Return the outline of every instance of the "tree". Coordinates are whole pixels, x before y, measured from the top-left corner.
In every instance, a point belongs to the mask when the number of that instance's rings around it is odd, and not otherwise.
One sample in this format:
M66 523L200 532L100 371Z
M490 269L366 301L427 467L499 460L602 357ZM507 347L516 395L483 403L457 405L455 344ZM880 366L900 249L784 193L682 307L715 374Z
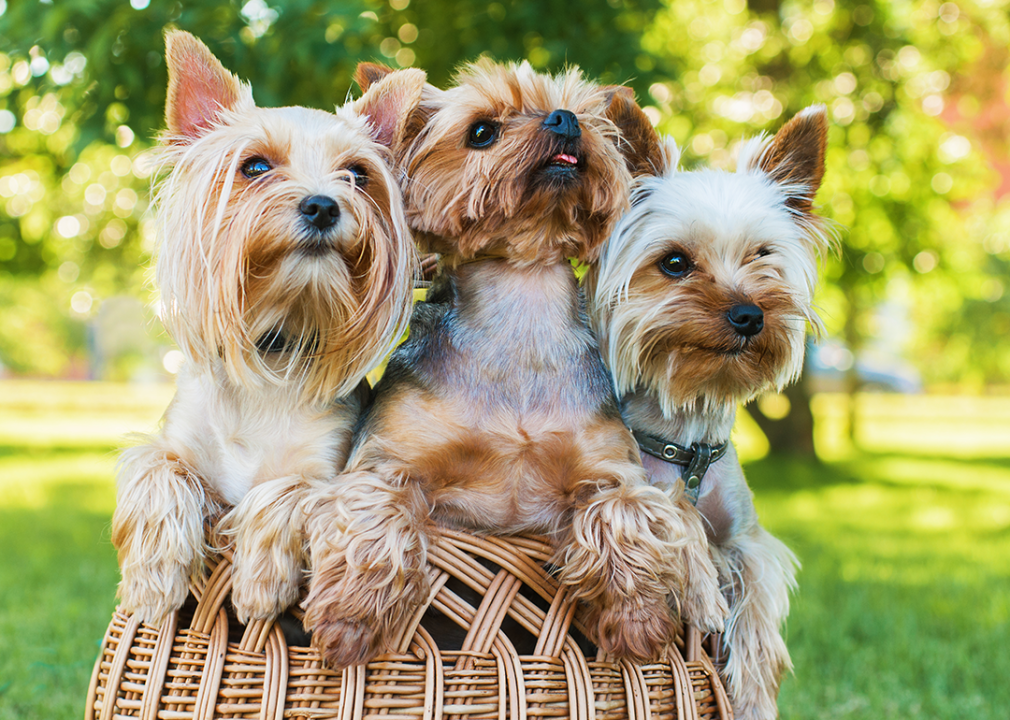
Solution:
M182 27L202 37L230 69L252 81L258 103L333 107L351 91L351 72L360 59L425 67L433 83L445 84L457 64L485 52L499 59L527 58L538 68L555 71L571 61L605 82L631 84L659 128L685 146L685 164L731 165L735 143L762 130L774 131L790 115L813 102L827 103L832 120L826 181L817 200L841 230L838 253L826 259L820 302L828 334L841 337L854 351L893 338L875 328L882 300L903 302L916 329L903 348L931 360L920 367L931 381L952 381L969 372L975 383L1008 382L1010 305L1004 286L1010 255L1010 209L992 199L998 179L983 154L1006 153L1006 124L986 120L1003 101L1010 28L1003 8L983 2L820 0L805 2L763 0L595 0L574 5L556 0L347 0L338 5L314 0L266 0L150 3L146 0L78 0L50 4L8 3L0 18L0 349L1 361L21 372L66 372L65 356L82 355L88 341L83 322L112 293L149 294L144 275L152 243L146 211L153 139L161 126L165 86L162 37L165 27ZM794 412L779 420L755 414L780 448L792 437L808 439L802 396L791 399ZM41 335L27 351L25 336Z

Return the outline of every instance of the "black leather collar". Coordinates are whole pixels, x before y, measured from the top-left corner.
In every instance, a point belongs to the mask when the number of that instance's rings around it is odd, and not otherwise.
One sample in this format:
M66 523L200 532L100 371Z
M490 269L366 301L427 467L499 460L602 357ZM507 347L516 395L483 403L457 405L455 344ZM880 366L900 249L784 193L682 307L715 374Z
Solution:
M641 450L652 456L669 463L683 466L682 474L685 484L685 492L689 500L696 506L700 492L701 483L710 466L725 455L729 445L728 441L720 444L694 443L689 447L666 441L650 435L632 431Z

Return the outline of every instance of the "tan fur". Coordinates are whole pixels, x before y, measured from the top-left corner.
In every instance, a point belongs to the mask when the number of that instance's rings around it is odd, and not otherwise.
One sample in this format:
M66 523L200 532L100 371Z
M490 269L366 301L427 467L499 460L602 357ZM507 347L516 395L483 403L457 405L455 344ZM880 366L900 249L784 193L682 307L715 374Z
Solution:
M365 374L403 332L411 302L411 279L417 263L385 144L397 138L424 85L424 73L412 71L392 75L353 105L329 113L301 108L257 109L249 89L226 71L198 39L177 31L166 36L170 80L162 154L168 174L157 193L159 251L157 268L163 321L185 355L176 394L158 433L122 455L112 539L118 550L123 579L119 590L124 608L155 624L183 603L189 578L203 569L205 522L227 511L218 529L235 540L234 603L241 620L272 617L296 600L306 562L302 501L311 486L331 480L344 464L362 404L357 389ZM340 219L327 231L310 228L298 207L305 198L324 195L336 201ZM270 165L267 173L249 178L242 168L250 158L261 158ZM367 184L355 183L351 170L367 174ZM262 340L280 332L275 348Z
M575 69L554 78L536 73L527 65L501 65L480 61L463 69L455 86L445 91L429 87L406 132L418 131L396 160L405 173L406 214L428 247L441 252L441 271L426 302L415 309L409 340L394 352L340 482L319 495L309 526L315 567L305 617L325 658L336 667L366 661L384 648L429 592L424 560L432 522L488 533L544 532L554 538L560 579L586 606L590 632L606 653L641 660L657 657L672 639L671 589L677 605L686 586L709 588L694 598L695 621L710 629L722 627L725 610L697 514L678 507L647 483L636 446L623 423L582 309L580 291L565 256L592 259L628 200L629 168L659 147L651 127L637 127L628 141L607 113L617 97L622 121L632 124L645 118L628 110L625 95L587 83ZM567 144L543 125L556 108L576 113L582 137ZM467 132L479 120L498 124L499 140L484 149L467 146ZM578 171L560 178L546 166L559 151L579 157ZM357 73L363 87L383 73L369 65Z
M447 253L466 260L480 254L498 254L526 264L556 262L572 256L591 263L620 212L626 207L630 173L625 165L639 166L638 156L657 146L655 132L638 106L623 93L585 81L576 68L554 77L535 72L528 64L502 65L484 59L463 68L455 86L445 92L429 86L417 114L429 119L419 131L401 165L410 179L403 189L409 220L429 250L442 252L442 243L448 243ZM582 128L582 153L587 159L583 182L560 194L549 184L531 181L557 148L557 137L543 131L541 125L548 112L560 108L574 111ZM501 140L488 148L476 152L460 143L472 121L485 118L501 123ZM614 152L615 144L621 144L621 152Z
M745 145L736 174L704 170L687 173L678 172L676 147L668 146L667 166L636 187L634 207L614 232L597 267L591 268L587 279L593 322L624 405L624 417L633 430L685 446L728 441L738 404L795 379L802 367L806 323L818 327L812 303L818 250L825 244L822 220L812 213L812 200L822 180L827 122L823 107L814 107L793 118L771 141L756 140ZM780 630L789 612L789 592L795 588L796 557L761 526L733 446L707 470L696 507L706 522L714 560L731 610L723 640L728 655L723 674L738 720L771 720L777 716L776 699L781 678L792 666ZM683 486L680 467L647 455L642 457L653 484L679 494ZM731 307L753 305L763 312L763 327L754 334L738 332L729 320ZM673 276L661 270L661 261L675 254L689 261L691 271Z

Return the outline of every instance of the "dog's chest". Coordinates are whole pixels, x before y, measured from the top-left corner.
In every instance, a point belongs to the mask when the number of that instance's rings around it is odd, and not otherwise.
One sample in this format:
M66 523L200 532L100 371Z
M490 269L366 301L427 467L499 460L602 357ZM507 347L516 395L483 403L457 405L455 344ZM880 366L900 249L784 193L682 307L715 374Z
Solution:
M179 391L166 419L166 434L180 436L180 446L189 449L187 461L208 485L218 492L227 503L234 505L254 486L267 480L292 476L327 478L339 472L346 457L350 432L356 417L353 408L343 402L329 405L305 403L289 388L261 388L254 392L244 392L208 374L195 377L180 377Z
M551 415L557 422L580 422L586 414L596 413L610 396L610 386L593 336L582 311L580 293L569 266L535 269L517 269L500 263L460 280L459 294L440 331L446 335L446 352L431 369L446 395L462 398L472 406L501 417Z
M731 449L725 457L711 465L703 478L697 504L697 508L704 521L709 541L722 546L737 530L738 526L744 518L740 517L741 502L737 495L741 492L748 493L734 450ZM666 491L683 482L683 467L659 459L642 452L642 462L652 484Z
M418 354L413 374L418 384L402 388L383 414L388 435L405 440L399 447L412 475L426 486L438 520L467 528L498 531L553 530L571 504L579 483L594 476L600 436L612 438L601 445L621 451L619 433L624 432L594 340L579 311L577 290L568 267L556 276L533 275L529 286L517 291L517 278L507 275L483 278L479 290L468 294L466 286L443 321L432 326L439 337L414 338L437 351Z

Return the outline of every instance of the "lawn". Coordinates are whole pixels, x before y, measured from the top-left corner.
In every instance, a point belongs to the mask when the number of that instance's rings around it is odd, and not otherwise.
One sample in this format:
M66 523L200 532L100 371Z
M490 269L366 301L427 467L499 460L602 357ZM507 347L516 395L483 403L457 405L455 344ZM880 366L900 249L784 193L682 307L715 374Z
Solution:
M796 550L804 565L787 632L796 670L783 686L780 705L784 719L866 718L1006 719L1010 701L1010 445L1010 401L863 396L856 407L858 450L843 440L844 398L818 397L819 445L830 462L820 464L763 457L763 440L745 423L738 438L764 524ZM80 717L92 664L112 609L118 573L108 530L114 503L113 471L115 448L124 433L152 428L172 392L163 386L0 382L0 719L30 720Z

